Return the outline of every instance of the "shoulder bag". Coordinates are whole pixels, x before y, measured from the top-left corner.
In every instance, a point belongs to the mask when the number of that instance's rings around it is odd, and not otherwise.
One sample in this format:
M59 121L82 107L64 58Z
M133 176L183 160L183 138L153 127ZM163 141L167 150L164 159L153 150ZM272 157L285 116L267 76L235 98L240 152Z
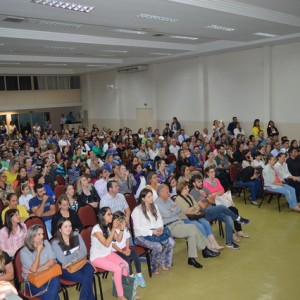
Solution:
M205 211L201 208L199 208L199 210L193 214L186 214L187 218L192 221L193 220L197 220L204 217L205 213ZM189 195L188 195L186 199L184 196L180 195L180 197L182 197L189 206L189 207L193 207L193 202Z
M71 264L66 267L66 270L70 273L74 273L81 269L83 267L88 263L89 263L89 262L85 256L83 257L82 258L72 262Z

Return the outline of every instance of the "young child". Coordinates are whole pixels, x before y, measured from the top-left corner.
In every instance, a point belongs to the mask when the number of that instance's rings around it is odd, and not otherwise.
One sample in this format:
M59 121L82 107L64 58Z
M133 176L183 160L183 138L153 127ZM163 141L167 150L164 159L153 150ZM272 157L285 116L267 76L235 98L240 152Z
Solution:
M143 276L141 272L141 264L138 255L134 249L130 249L129 244L130 244L130 240L129 240L131 236L129 230L125 227L122 240L119 242L114 242L112 248L113 246L114 251L116 251L119 256L124 259L128 263L129 267L130 276L135 278L135 279L137 286L146 287L146 283ZM125 220L125 215L124 213L120 211L116 211L113 215L113 219L119 219L119 221L127 222ZM131 263L132 259L134 261L137 274L135 276L133 273ZM120 230L119 228L115 231L119 234Z
M25 206L26 210L28 211L30 210L29 205L29 200L35 196L31 194L31 192L30 188L28 184L22 184L21 186L21 190L22 194L19 199L19 205L21 205Z

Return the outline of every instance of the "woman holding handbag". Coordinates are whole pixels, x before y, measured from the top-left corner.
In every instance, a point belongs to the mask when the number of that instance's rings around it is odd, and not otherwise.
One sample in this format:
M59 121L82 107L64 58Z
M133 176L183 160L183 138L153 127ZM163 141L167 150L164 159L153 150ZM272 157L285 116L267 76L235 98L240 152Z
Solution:
M215 203L218 199L218 197L224 196L224 199L225 197L225 191L219 180L219 179L216 178L215 173L215 168L212 166L208 166L205 170L206 179L204 180L203 187L208 189L211 194L212 198L213 196L215 200ZM234 235L234 241L237 242L239 241L239 237L249 238L249 234L242 232L242 227L239 221L235 220L234 223L234 228L236 232ZM229 211L230 210L234 213L239 216L239 214L238 210L234 205L233 201L229 199L224 200L228 202L229 203L224 205L228 207Z
M108 207L103 207L99 210L98 217L98 224L93 227L91 234L91 243L90 260L95 267L101 268L105 270L113 272L113 279L115 284L118 297L119 300L127 300L124 296L124 290L122 284L122 275L128 276L128 266L127 262L114 252L112 251L112 247L113 241L121 242L123 235L125 226L125 222L120 223L117 218L112 222L113 217L111 209ZM118 235L116 231L119 226L120 232Z
M62 217L57 224L57 230L54 236L54 240L52 242L52 249L56 257L58 262L62 265L62 278L68 280L74 281L80 283L81 287L79 299L82 300L94 300L95 298L93 292L93 285L94 269L92 265L86 260L87 250L85 244L80 234L72 230L72 225L71 221L67 218Z
M139 204L133 211L131 216L133 221L133 225L135 234L135 243L152 250L151 253L151 269L153 274L159 274L159 264L164 271L168 271L172 266L173 250L175 243L174 239L166 232L168 228L164 227L162 217L156 205L153 201L153 194L151 190L146 188L141 191L139 198Z
M29 281L29 277L34 274L46 270L50 270L55 264L55 256L52 250L50 243L46 240L44 240L44 231L42 225L32 225L27 231L25 242L25 246L21 249L20 256L22 264L23 276L26 281L26 289L28 286L30 292L32 296L35 296L43 300L58 300L60 299L58 295L60 288L60 283L59 274L52 272L53 276L50 280L38 287Z
M175 201L182 210L181 218L185 224L194 224L198 229L208 240L208 248L213 251L218 252L225 247L219 246L212 232L211 226L209 222L204 217L205 212L200 207L198 203L194 200L193 196L189 194L189 188L188 183L184 182L177 185L177 196Z

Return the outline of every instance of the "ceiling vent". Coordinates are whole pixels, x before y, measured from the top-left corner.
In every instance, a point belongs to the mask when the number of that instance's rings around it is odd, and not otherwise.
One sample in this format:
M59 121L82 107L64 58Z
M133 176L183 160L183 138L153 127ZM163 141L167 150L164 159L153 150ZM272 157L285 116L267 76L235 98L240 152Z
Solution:
M21 17L7 17L3 20L6 22L16 23L20 23L24 21L25 19Z
M148 65L139 65L135 66L126 67L118 69L117 68L117 72L124 73L130 73L135 72L148 71Z
M159 33L155 34L154 34L151 36L157 37L161 37L165 36L165 34Z

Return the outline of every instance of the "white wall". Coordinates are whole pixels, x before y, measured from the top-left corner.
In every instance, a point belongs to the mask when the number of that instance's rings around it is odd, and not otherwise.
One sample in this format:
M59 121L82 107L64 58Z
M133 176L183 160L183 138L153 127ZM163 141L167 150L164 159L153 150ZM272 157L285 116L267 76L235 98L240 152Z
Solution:
M126 125L136 131L135 109L146 106L153 108L154 127L158 126L162 129L165 122L170 122L173 116L177 116L185 128L190 132L201 129L205 126L211 127L214 119L221 119L228 123L233 116L237 116L241 122L247 134L250 134L253 120L259 118L265 127L270 119L274 120L282 134L286 134L291 138L298 138L298 117L300 105L298 100L300 71L300 43L271 46L205 56L179 61L150 65L148 72L128 73L106 72L95 74L84 75L81 82L83 99L83 106L87 104L90 122L102 126L106 125L114 129ZM117 90L106 89L106 84L114 84Z

